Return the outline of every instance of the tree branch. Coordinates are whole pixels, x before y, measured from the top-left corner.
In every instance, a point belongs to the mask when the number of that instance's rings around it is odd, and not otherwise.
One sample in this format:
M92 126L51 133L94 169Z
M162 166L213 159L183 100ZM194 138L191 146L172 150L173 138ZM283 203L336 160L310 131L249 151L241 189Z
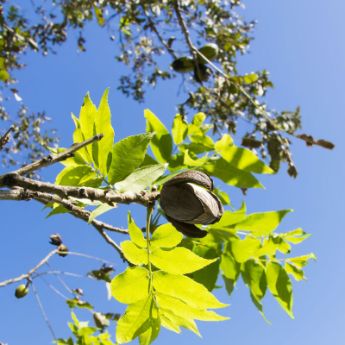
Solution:
M14 129L12 125L5 133L4 135L0 137L0 152L8 142L10 138L10 133L15 130Z
M3 287L11 284L16 283L25 279L30 279L31 276L41 267L48 262L51 257L58 253L58 249L54 249L56 250L51 251L47 256L42 259L39 263L26 273L14 278L13 278L0 282L0 287Z
M36 191L54 194L62 198L75 197L73 198L95 200L112 205L114 203L118 203L127 204L135 202L146 206L150 204L159 197L159 192L151 192L133 193L131 192L119 193L109 190L98 189L90 187L83 187L61 186L35 180L21 176L17 173L11 173L0 176L0 186L17 187L21 187L32 191Z
M73 156L74 152L75 152L93 142L101 140L104 135L100 134L95 136L80 143L73 145L69 148L65 150L65 151L55 155L49 155L37 161L27 165L15 171L18 175L23 175L28 173L42 168L56 163L64 160Z

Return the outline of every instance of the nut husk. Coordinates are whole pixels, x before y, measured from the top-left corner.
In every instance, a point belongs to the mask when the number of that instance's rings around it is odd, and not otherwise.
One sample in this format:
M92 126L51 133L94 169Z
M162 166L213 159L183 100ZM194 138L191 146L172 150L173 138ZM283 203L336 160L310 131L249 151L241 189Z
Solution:
M202 225L212 224L220 220L223 213L223 208L221 203L217 196L212 191L213 187L213 183L210 177L203 172L191 170L180 174L174 177L163 185L160 196L160 205L168 220L181 232L190 237L202 237L206 236L207 232L196 227L194 224L204 224Z

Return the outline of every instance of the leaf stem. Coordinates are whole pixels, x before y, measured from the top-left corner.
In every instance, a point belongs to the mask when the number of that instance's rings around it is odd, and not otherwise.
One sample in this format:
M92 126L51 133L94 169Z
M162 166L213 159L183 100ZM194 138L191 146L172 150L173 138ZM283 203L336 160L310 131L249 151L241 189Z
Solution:
M152 204L147 207L146 227L146 231L147 251L148 268L149 274L149 294L151 294L153 287L153 279L152 268L150 258L150 254L151 248L150 249L151 223L151 219L154 205Z

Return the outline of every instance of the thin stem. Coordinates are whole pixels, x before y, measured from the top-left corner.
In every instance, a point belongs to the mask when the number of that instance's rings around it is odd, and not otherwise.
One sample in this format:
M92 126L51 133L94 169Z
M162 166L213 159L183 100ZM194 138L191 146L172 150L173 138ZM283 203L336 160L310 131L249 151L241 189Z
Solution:
M57 339L55 332L49 319L46 312L44 307L40 298L37 290L34 284L32 282L32 286L33 292L40 310L44 320L45 321L50 332L54 340Z
M41 267L48 262L51 257L55 255L58 251L57 249L56 249L52 251L45 257L34 267L26 273L14 278L9 279L2 282L0 282L0 287L2 287L21 281L25 279L30 279L33 274Z
M147 207L146 227L146 231L147 251L148 268L149 272L149 293L151 293L153 288L153 278L151 262L150 256L151 252L150 243L151 233L150 229L151 225L151 220L153 209L153 205L151 205Z

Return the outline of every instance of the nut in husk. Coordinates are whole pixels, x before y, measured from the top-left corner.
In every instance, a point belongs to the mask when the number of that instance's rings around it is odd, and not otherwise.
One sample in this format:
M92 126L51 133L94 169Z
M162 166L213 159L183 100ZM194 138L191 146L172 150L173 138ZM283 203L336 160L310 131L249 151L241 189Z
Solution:
M60 246L63 242L61 237L60 234L56 233L58 234L53 234L50 236L50 240L49 243L55 246Z
M185 73L193 71L195 63L192 57L182 57L177 59L176 59L172 62L171 66L174 70L175 71L181 73Z
M58 246L58 250L57 254L62 257L66 257L68 254L69 249L68 248L66 245L62 244Z
M208 80L211 74L211 72L210 68L209 68L203 64L196 64L198 65L194 67L194 79L198 82L200 83L205 82Z
M214 43L208 43L199 49L199 52L203 55L209 60L211 61L215 59L216 59L219 53L219 47ZM202 64L206 64L207 62L204 58L199 55L198 58L198 62Z
M15 291L15 297L19 299L24 297L28 294L29 290L29 289L26 284L22 284L18 286Z
M192 237L202 237L206 236L207 232L198 228L193 224L201 224L205 225L214 223L219 221L223 213L223 208L221 203L217 196L212 191L213 187L213 183L210 177L203 172L190 170L177 175L163 185L160 196L160 205L168 220L181 232L187 236Z

